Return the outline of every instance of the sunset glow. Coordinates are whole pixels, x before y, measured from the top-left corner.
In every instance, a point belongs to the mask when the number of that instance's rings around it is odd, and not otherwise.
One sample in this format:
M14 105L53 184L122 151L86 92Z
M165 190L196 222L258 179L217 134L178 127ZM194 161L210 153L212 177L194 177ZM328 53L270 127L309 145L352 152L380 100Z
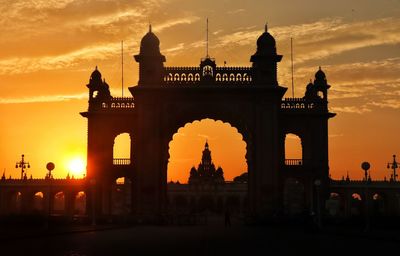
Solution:
M74 177L78 177L81 178L85 173L85 160L81 157L77 157L69 161L68 166L68 170L72 171L71 172L70 175L74 175Z

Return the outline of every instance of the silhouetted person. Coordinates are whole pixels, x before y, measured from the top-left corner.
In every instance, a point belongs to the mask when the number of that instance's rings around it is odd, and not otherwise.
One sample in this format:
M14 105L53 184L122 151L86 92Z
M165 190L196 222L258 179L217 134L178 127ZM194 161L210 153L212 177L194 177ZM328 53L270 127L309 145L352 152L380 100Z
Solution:
M225 227L230 227L231 225L231 223L230 216L231 218L230 214L229 209L226 209L225 214Z

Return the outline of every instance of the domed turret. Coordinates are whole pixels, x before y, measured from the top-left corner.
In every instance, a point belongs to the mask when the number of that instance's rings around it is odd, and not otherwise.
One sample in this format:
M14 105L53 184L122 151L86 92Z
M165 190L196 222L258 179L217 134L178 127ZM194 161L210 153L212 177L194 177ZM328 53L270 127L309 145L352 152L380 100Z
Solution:
M266 23L265 27L265 31L257 40L257 50L256 54L263 55L276 55L276 42L274 38L268 31L268 28Z
M277 63L281 61L283 55L277 55L276 46L276 42L273 36L268 32L268 28L266 23L264 32L257 40L257 49L255 54L251 56L250 60L253 64L253 72L252 76L254 83L260 86L264 86L273 87L278 85L277 76Z
M98 66L96 66L94 71L92 73L90 77L90 80L93 81L100 81L102 80L102 76L97 67Z
M161 55L159 46L160 44L160 42L158 38L152 31L151 25L149 25L149 30L147 34L142 38L140 46L140 54L143 55L152 56L156 55Z
M160 49L160 41L156 35L152 31L151 25L149 25L149 30L147 34L142 38L140 48L140 53L134 56L135 60L139 63L139 80L138 85L155 86L159 86L163 83L164 71L164 67L163 62L166 62L165 56L161 54Z
M326 76L324 72L322 70L320 66L319 65L319 69L315 74L315 79L318 80L326 80Z

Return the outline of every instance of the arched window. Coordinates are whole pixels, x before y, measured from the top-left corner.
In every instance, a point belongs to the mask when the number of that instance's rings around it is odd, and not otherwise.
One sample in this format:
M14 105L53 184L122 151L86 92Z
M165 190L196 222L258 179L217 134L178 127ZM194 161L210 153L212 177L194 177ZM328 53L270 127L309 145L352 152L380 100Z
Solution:
M113 154L114 164L118 165L123 164L122 160L116 162L116 159L130 159L131 155L130 150L131 152L131 139L129 134L127 133L122 133L117 136L114 140Z
M174 81L180 81L180 75L177 73L175 73L174 77Z
M53 200L53 209L55 213L60 213L64 211L65 209L65 196L64 192L59 192L55 194Z
M203 76L213 76L213 68L211 66L207 65L208 66L204 66L203 69Z
M302 142L300 137L294 134L287 134L285 138L285 164L288 165L303 165L303 157Z
M44 209L44 196L42 192L38 192L33 195L33 210L36 211L43 211Z

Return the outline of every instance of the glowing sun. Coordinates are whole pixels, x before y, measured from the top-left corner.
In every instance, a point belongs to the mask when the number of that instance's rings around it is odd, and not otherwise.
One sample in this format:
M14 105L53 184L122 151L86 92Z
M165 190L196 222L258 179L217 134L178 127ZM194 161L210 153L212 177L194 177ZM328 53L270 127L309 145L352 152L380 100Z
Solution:
M75 158L70 161L69 160L68 167L70 168L68 168L72 175L77 176L82 176L85 172L85 161L81 158L77 158L79 157Z

